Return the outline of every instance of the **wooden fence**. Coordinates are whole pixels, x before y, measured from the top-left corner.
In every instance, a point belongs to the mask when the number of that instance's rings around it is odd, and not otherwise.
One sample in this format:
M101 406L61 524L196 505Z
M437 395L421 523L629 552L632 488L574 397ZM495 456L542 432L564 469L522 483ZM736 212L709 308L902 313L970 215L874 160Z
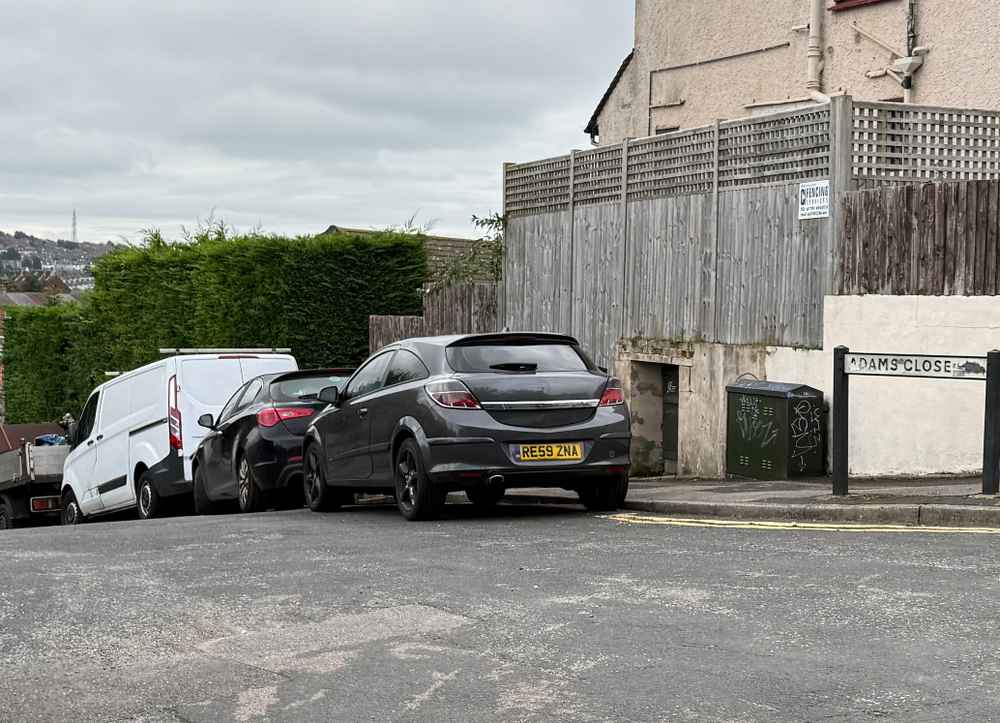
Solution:
M799 183L837 175L836 160L830 153L830 137L850 125L849 106L840 99L837 103L634 141L529 165L507 167L505 189L507 220L503 321L510 328L568 332L579 338L601 364L608 364L619 338L637 336L813 346L821 339L822 281L828 274L831 219L798 220Z
M1000 292L1000 181L961 181L887 186L846 194L841 207L838 253L838 292L845 294L994 295Z
M371 352L402 339L414 337L472 333L488 333L498 330L497 301L497 286L486 281L465 284L445 286L429 289L424 297L422 316L369 316L369 340Z
M859 243L880 248L848 252L838 240L846 222L838 217L840 200L858 188L936 179L958 180L1000 178L1000 113L859 102L843 95L828 104L667 134L531 163L505 166L505 213L508 219L501 317L508 328L560 331L576 335L601 363L609 362L618 339L631 336L812 347L822 346L822 297L854 286L858 265L849 270L842 265L859 254L885 271L866 288L912 288L898 280L885 285L887 249L903 253L868 225ZM802 182L830 181L831 217L800 220L798 210ZM951 293L990 293L989 271L979 286L974 265L981 262L964 241L965 256L957 257ZM978 187L948 209L975 203L976 219L984 212ZM985 232L982 262L989 264L989 232ZM963 283L956 281L961 261Z
M370 354L386 346L402 339L425 336L424 316L398 316L370 315L369 320L369 338Z

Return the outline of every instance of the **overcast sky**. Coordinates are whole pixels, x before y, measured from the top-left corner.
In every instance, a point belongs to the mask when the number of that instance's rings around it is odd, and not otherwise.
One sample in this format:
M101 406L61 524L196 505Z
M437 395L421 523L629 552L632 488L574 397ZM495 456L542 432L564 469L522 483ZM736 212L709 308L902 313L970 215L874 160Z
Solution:
M318 232L331 224L369 228L403 224L415 211L440 234L471 235L470 215L500 210L500 169L502 161L527 161L587 147L582 128L632 42L633 0L217 0L94 0L90 2L0 0L0 231L22 230L51 238L69 238L72 208L78 208L80 240L136 238L141 228L157 226L171 236L212 212L237 228L294 234Z

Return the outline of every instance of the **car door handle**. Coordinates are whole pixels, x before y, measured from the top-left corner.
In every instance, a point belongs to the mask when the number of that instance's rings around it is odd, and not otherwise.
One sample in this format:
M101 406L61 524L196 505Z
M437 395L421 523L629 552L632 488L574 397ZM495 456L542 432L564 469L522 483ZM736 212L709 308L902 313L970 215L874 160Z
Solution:
M94 445L95 441L96 440L88 440L87 442L87 446L89 447Z
M364 418L368 415L368 411L370 411L366 408L359 408L358 413L359 417Z
M96 437L96 441L100 441L103 440L104 436L103 434Z

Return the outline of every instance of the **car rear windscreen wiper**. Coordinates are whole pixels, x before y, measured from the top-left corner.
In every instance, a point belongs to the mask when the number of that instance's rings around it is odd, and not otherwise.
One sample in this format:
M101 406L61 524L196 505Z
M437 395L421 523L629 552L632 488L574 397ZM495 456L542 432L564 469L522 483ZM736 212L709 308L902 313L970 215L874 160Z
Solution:
M537 363L509 362L506 363L503 363L491 365L490 369L502 371L527 372L533 372L537 370Z

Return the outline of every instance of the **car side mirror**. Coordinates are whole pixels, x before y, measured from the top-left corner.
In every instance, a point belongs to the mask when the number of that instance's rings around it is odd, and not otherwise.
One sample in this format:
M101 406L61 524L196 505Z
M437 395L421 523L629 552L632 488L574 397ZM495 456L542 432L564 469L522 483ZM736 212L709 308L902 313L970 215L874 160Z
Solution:
M330 386L322 389L317 398L322 402L335 406L339 406L341 399L341 395L337 386Z
M198 425L207 429L214 429L214 420L213 415L209 414L202 414L197 420Z

